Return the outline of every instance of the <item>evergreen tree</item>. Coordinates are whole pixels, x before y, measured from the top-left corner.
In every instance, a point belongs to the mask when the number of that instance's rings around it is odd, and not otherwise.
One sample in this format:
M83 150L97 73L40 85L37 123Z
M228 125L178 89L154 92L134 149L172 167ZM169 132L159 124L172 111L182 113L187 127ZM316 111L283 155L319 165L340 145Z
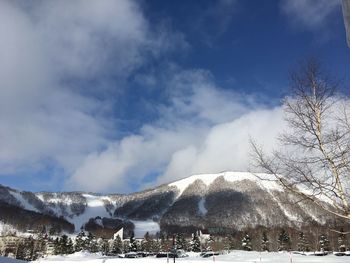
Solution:
M138 250L137 242L134 236L134 233L132 233L132 235L130 237L130 241L129 245L131 253L132 252L137 252Z
M35 243L34 250L34 257L36 258L41 257L45 254L46 250L47 243L48 239L48 237L46 233L46 229L47 228L43 227L41 232L39 234Z
M304 233L302 232L300 232L298 237L298 241L297 246L298 251L306 252L309 251L309 247L307 239Z
M130 241L128 240L124 240L123 243L123 252L126 253L130 252Z
M343 233L344 231L342 227L340 230L341 234L339 234L338 239L338 250L341 252L345 252L346 250L345 239L345 235Z
M86 250L87 248L87 238L84 231L82 229L77 236L75 241L75 245L74 248L75 252L80 252L78 251Z
M152 245L153 241L151 238L148 231L147 233L146 231L146 233L142 242L141 247L142 250L147 252L151 252L153 244Z
M247 251L251 251L252 249L251 243L251 239L249 235L246 233L243 238L242 241L242 246L243 250Z
M54 255L58 255L62 253L61 250L60 241L58 237L54 240Z
M330 242L328 238L325 234L322 234L319 239L320 250L323 251L329 251L330 249Z
M99 249L97 241L94 235L90 232L88 233L87 242L87 250L91 253L95 253L99 251Z
M160 250L161 246L161 243L159 238L156 240L152 240L151 252L156 253L158 253L161 249Z
M66 250L67 254L73 254L74 252L74 246L73 242L71 238L68 238L67 247L66 245Z
M263 232L262 238L261 241L261 250L264 251L269 251L269 240L267 236L266 232Z
M20 241L17 246L16 254L15 258L21 260L25 260L26 256L26 250L25 243L22 241Z
M121 254L123 251L123 244L121 239L120 236L116 236L116 237L113 241L112 245L112 249L111 252L116 255L117 254Z
M160 248L159 247L160 251L168 251L170 248L168 240L167 240L165 235L162 231L160 234L160 246L159 244Z
M291 241L289 236L287 232L283 229L280 234L278 238L278 251L290 250Z
M60 254L68 254L67 252L68 248L67 250L68 244L68 236L66 235L62 235L59 241L60 250Z
M194 234L193 232L193 236L191 244L191 250L194 252L200 252L201 250L201 245L200 240L196 231Z
M36 259L34 256L34 241L31 237L25 239L20 242L19 243L17 247L16 259L18 259L28 261L34 260Z
M181 249L187 251L188 248L187 243L182 233L178 233L176 236L176 247L177 249Z
M72 254L74 252L73 243L70 237L69 239L67 235L62 235L58 241L58 246L57 253L60 254Z
M107 240L103 239L101 242L99 250L102 254L103 255L108 255L109 253L109 244Z

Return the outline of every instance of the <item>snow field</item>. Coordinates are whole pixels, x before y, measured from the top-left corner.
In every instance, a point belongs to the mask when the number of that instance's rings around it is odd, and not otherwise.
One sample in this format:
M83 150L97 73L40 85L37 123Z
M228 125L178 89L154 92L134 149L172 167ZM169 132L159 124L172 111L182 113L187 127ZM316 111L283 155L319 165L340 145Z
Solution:
M257 263L261 262L268 263L334 263L350 262L350 258L346 256L341 257L330 255L318 257L319 256L307 256L292 254L285 252L277 253L279 252L257 252L233 251L231 253L208 258L201 258L198 253L190 253L190 256L186 258L177 258L175 262L184 263L212 262L221 263L227 262L238 263ZM61 263L59 262L68 263L84 262L91 263L124 263L128 262L133 263L172 263L173 259L149 257L143 258L120 258L106 257L96 254L91 254L83 252L79 252L74 254L66 256L52 256L35 261L36 263L40 262L47 263L52 262Z
M208 186L212 184L214 180L219 177L223 176L226 181L232 182L246 180L250 180L255 182L264 188L271 190L282 191L284 190L281 187L277 182L273 181L274 177L270 174L260 173L253 174L248 172L222 172L224 173L212 174L197 174L169 184L170 187L173 186L177 187L179 190L179 196L181 196L185 189L196 180L200 180Z

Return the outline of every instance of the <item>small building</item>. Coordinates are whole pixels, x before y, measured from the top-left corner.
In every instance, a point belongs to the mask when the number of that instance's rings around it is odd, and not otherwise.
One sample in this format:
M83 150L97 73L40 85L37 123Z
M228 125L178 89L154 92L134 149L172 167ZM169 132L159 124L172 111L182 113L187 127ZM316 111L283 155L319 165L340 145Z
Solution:
M198 236L201 244L203 244L209 241L211 236L210 236L209 232L204 230L202 231L203 230L198 230Z
M124 238L124 233L123 226L122 228L117 231L117 232L113 234L113 239L116 239L118 235L123 242Z
M13 235L9 235L5 236L0 236L0 255L10 257L15 257L17 253L17 250L19 242L24 238L22 237L17 236Z

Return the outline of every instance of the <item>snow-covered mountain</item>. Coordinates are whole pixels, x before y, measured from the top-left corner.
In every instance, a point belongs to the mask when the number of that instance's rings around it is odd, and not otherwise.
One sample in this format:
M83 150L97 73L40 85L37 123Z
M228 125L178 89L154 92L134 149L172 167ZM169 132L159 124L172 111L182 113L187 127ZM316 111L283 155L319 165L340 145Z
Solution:
M334 222L334 218L320 210L312 204L296 203L297 197L291 193L286 192L275 182L261 179L269 179L270 175L233 172L226 172L217 174L206 174L194 175L184 179L152 189L126 195L117 194L109 195L102 195L80 192L53 193L45 192L34 193L30 192L23 192L0 185L0 220L21 228L36 228L44 224L57 226L60 230L77 231L83 226L97 232L104 233L108 230L113 231L122 226L131 231L135 227L136 233L141 234L148 230L155 232L160 228L167 231L192 231L199 228L220 231L227 229L233 229L240 230L248 227L265 226L282 226L299 227L311 224L323 224ZM14 217L15 213L20 213L29 220L24 221ZM36 221L41 223L36 225Z

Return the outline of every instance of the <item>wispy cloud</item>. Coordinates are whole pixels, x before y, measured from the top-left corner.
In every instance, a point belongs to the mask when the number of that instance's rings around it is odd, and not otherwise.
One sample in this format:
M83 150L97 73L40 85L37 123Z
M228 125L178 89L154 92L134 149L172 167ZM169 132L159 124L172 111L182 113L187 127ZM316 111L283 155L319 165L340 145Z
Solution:
M311 0L281 0L280 7L283 14L287 17L290 24L294 27L303 30L313 31L316 30L325 29L327 23L331 22L332 16L335 12L340 10L341 1L337 0L319 0L315 1Z

